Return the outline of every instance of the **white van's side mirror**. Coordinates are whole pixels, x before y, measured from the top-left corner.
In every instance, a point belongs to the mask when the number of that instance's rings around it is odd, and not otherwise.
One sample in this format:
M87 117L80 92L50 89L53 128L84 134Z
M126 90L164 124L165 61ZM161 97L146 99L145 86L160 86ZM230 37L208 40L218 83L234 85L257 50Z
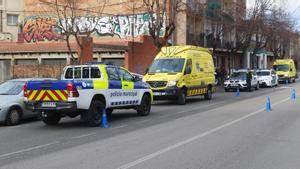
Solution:
M145 73L146 74L149 72L149 68L146 68Z

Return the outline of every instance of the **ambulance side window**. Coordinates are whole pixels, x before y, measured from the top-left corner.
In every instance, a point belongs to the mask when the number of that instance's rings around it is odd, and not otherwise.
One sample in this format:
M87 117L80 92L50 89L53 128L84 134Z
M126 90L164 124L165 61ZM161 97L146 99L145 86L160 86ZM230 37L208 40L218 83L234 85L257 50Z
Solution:
M65 79L73 79L73 68L67 68L66 72L65 73Z
M185 67L186 71L185 69L185 74L190 74L192 71L192 59L188 59L186 65L186 69Z
M95 67L91 67L91 76L92 80L94 78L101 78L101 74L99 68Z
M202 72L203 70L203 68L201 66L199 61L196 61L195 63L195 67L197 72Z

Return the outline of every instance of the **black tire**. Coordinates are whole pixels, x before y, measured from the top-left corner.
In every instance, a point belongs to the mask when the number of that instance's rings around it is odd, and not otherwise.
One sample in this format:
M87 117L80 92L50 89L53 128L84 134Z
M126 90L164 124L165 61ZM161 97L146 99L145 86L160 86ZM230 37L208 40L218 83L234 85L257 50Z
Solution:
M109 108L110 109L106 109L106 115L108 116L112 116L113 109Z
M247 89L248 92L252 92L252 87L251 87Z
M47 125L57 125L61 119L61 115L58 113L49 113L45 112L46 115L42 117L42 121Z
M19 124L21 119L21 114L20 110L19 110L16 108L11 108L8 113L6 117L5 123L7 123L5 124L11 126Z
M204 95L204 99L207 100L211 100L212 98L212 89L210 88L209 87L207 91Z
M88 113L87 116L88 116L86 121L87 125L92 127L99 126L101 124L102 116L102 110L105 106L104 105L101 101L97 100L93 100L91 103L90 107L87 113Z
M177 103L180 105L185 105L186 103L186 90L185 89L181 89L180 91L179 89L179 95L178 96Z
M42 112L40 111L38 111L36 119L37 121L41 121L42 119Z
M259 84L258 82L255 88L255 90L259 90Z
M225 92L229 92L229 89L225 88L224 89Z
M141 104L138 106L137 111L137 115L140 116L146 116L150 114L151 108L151 99L149 95L144 95L142 99Z

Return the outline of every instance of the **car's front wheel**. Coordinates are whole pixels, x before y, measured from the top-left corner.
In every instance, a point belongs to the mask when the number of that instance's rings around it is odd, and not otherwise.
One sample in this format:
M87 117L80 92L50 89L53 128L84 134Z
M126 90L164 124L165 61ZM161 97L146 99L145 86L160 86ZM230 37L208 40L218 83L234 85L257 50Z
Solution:
M185 105L186 103L186 90L185 89L181 89L180 91L179 89L179 95L178 96L177 103L180 105Z
M111 116L113 111L113 109L109 108L107 109L106 110L106 114L107 116Z
M207 93L204 94L204 99L207 100L211 100L212 98L212 89L210 88L208 88Z
M137 111L137 115L142 116L146 116L150 114L151 108L151 99L149 95L144 95L142 99L141 104L138 106Z
M259 90L259 83L257 83L255 87L255 90Z

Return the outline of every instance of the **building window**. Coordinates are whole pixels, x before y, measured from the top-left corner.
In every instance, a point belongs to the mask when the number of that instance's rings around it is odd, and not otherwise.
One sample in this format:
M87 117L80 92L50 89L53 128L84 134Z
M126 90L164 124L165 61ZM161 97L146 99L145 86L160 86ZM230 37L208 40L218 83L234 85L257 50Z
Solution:
M17 26L18 25L18 21L19 15L13 14L7 14L7 25L10 26Z
M38 60L36 59L16 59L15 62L16 65L38 65Z
M42 59L42 64L47 65L66 65L66 59Z

